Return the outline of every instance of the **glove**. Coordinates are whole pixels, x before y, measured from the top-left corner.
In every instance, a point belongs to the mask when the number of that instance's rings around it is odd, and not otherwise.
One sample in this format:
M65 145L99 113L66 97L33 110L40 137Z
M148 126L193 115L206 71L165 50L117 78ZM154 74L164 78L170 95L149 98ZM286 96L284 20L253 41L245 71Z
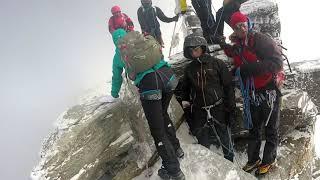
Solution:
M190 102L186 101L182 101L182 107L185 108L190 107Z
M176 23L179 19L179 15L175 15L177 16L173 17L173 21L176 21Z
M238 38L235 33L233 33L229 36L229 40L233 43L235 43L238 39Z
M141 33L145 36L150 35L148 32L143 32Z
M103 96L98 100L102 103L111 103L115 102L119 100L119 98L114 98L114 97L110 95L105 95L107 96Z

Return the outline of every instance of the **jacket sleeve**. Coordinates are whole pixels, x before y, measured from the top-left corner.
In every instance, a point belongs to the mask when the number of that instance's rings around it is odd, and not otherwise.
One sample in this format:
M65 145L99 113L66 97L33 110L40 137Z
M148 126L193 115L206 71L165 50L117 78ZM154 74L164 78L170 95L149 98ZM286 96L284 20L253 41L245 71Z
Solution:
M275 41L270 37L261 33L255 33L254 36L254 42L253 49L257 56L259 60L258 62L245 64L240 67L241 72L241 76L243 76L242 72L246 73L245 74L244 77L253 76L257 76L262 75L268 73L275 73L281 70L283 66L283 60L281 54L281 50L277 45Z
M181 96L182 101L189 101L190 103L190 93L191 91L190 86L191 88L190 79L188 77L188 65L184 70L184 74L182 78L183 78L182 80L181 91L182 89Z
M113 31L115 31L113 21L113 17L110 17L108 24L109 31L112 35Z
M156 14L159 19L164 22L169 23L175 21L175 17L171 18L167 17L159 7L155 7Z
M220 67L220 77L221 83L223 87L224 95L224 100L225 106L228 112L233 112L235 109L235 96L231 73L224 62L218 59L217 58L219 69Z
M120 66L118 61L120 60L120 56L117 52L114 56L113 60L112 73L112 83L111 94L114 98L118 98L119 96L119 91L120 91L123 80L122 75L123 69L124 68Z
M143 16L142 8L140 7L137 12L138 19L141 29L142 33L145 32L146 32L146 24L145 20Z
M126 14L123 13L124 17L125 15L126 25L127 23L127 28L129 31L133 31L134 29L134 25L131 19L130 20L130 16L129 18Z

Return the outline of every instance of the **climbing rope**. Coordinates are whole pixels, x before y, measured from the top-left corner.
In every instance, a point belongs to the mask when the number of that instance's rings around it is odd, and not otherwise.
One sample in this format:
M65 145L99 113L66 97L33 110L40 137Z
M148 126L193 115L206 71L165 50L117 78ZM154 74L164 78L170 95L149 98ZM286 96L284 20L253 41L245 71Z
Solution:
M213 108L222 103L223 101L223 99L218 100L215 104L211 105L207 105L205 97L204 89L203 74L203 70L202 63L198 57L197 59L201 65L201 71L200 75L201 81L201 87L203 98L203 100L205 105L206 106L202 107L207 113L207 121L204 127L202 128L206 127L206 125L207 123L212 130L217 138L218 141L222 148L226 149L228 152L229 153L225 155L228 156L233 153L233 157L238 167L241 168L240 166L239 159L237 158L233 149L233 145L230 128L226 125L227 129L228 136L229 140L229 147L227 147L222 143L219 135L218 134L214 124L215 123L221 127L223 127L223 124L222 124L216 119L211 115L211 108ZM205 77L205 72L204 75Z
M255 90L254 85L254 81L252 77L246 79L246 83L244 84L242 80L240 72L240 68L237 68L236 73L235 71L236 78L237 76L240 84L240 88L243 99L243 112L244 112L243 116L244 122L244 126L246 129L250 129L253 127L251 114L250 109L250 91L251 91L253 99L254 102L255 100L255 93L254 95Z
M268 125L270 118L274 108L274 102L276 101L277 95L276 90L266 90L266 93L268 97L267 98L267 104L269 108L270 106L270 111L267 119L265 125L266 126Z

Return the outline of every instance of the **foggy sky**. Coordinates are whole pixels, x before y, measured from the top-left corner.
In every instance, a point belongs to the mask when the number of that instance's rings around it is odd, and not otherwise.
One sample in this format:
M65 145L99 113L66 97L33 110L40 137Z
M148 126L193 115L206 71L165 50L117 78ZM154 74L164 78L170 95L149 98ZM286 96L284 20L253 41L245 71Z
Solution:
M0 0L0 81L1 85L0 92L0 111L1 119L0 134L1 150L0 157L2 161L0 167L1 171L0 178L14 180L28 179L31 170L38 161L38 153L44 138L53 127L53 123L60 114L72 105L76 104L79 96L86 90L109 80L111 76L111 66L114 48L106 23L110 15L110 7L118 3L125 13L132 17L135 23L136 30L140 30L137 22L136 11L140 4L140 0L98 0L94 1L70 0ZM289 0L283 0L280 4L280 11L282 27L282 34L285 46L289 48L289 58L293 60L315 59L320 57L318 47L318 16L315 1L308 0L302 5L293 3ZM158 0L154 2L169 16L173 16L174 0ZM161 25L166 45L166 53L168 49L173 27L173 23ZM217 10L222 0L214 3Z

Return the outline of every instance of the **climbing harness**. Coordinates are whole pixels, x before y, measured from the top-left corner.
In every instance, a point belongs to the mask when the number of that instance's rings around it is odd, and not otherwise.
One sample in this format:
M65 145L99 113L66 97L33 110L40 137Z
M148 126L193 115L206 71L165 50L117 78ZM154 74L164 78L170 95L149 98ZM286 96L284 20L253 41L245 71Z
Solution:
M203 70L202 63L198 57L197 59L201 65L201 71L200 75L201 79L201 87L203 98L204 104L205 106L201 108L204 109L206 111L207 115L207 121L204 127L203 128L207 125L211 128L215 135L218 141L221 146L222 147L228 151L228 154L224 155L226 156L230 156L228 155L233 154L233 157L235 157L234 150L233 152L233 147L231 147L230 146L232 146L231 131L227 129L228 133L229 142L229 147L228 147L227 147L222 143L219 135L218 134L214 123L215 123L221 127L225 126L217 120L217 119L212 116L211 112L211 108L213 108L223 103L223 99L221 98L213 104L211 105L207 105L205 97L204 89L203 84L204 86L203 77ZM226 127L228 128L227 124ZM204 74L205 76L205 73Z
M216 106L221 104L223 103L223 99L221 98L222 99L218 100L215 104L207 106L202 107L202 109L204 109L207 113L207 120L210 119L214 121L216 123L221 126L222 124L214 118L213 117L211 114L211 108L217 107Z
M265 125L266 126L268 125L271 115L274 109L274 102L276 101L277 95L276 90L266 90L266 93L268 97L267 98L267 104L269 108L270 106L270 111L267 119Z

